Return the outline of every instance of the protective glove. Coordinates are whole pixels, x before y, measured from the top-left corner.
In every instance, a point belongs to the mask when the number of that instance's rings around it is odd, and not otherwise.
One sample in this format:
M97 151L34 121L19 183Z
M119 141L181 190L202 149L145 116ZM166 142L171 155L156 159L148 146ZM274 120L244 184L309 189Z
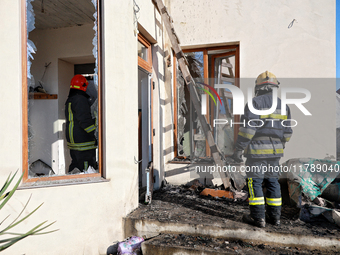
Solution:
M242 156L243 152L242 150L235 150L234 154L232 155L232 159L233 158L235 162L239 163L243 162Z

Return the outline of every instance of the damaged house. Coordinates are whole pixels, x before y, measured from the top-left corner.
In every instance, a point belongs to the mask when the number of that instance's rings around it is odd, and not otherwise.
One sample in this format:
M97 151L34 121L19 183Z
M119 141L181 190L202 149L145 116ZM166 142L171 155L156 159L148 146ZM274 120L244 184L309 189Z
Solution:
M2 209L4 219L9 214L14 218L32 194L27 212L41 203L45 204L20 227L29 229L44 220L56 221L53 227L60 230L50 234L27 238L6 250L3 254L106 254L107 249L113 242L124 239L123 218L138 207L139 188L147 187L147 198L152 189L159 189L164 183L183 184L196 179L221 184L221 179L215 176L198 173L192 163L210 166L213 162L212 152L207 142L179 64L165 25L160 12L152 0L109 1L105 0L1 0L0 7L2 19L0 49L3 91L0 110L2 118L0 159L2 164L1 181L18 169L23 175L23 180L9 207ZM291 105L292 118L297 121L292 139L287 146L281 163L294 158L336 159L335 76L335 1L271 1L193 1L165 0L164 3L170 15L191 74L197 85L195 90L202 103L207 123L211 126L214 141L224 156L230 156L233 152L239 125L214 125L214 118L237 122L241 119L239 115L233 115L233 97L229 90L221 88L216 90L222 101L218 102L205 85L226 84L237 86L247 99L248 88L253 88L255 79L259 73L269 70L277 75L282 87L303 88L310 92L312 98L303 105L313 116L305 115L298 106ZM96 119L96 137L99 143L96 151L97 169L81 173L69 174L70 152L65 137L66 128L65 105L72 77L77 74L85 75L89 83L88 91L92 117Z

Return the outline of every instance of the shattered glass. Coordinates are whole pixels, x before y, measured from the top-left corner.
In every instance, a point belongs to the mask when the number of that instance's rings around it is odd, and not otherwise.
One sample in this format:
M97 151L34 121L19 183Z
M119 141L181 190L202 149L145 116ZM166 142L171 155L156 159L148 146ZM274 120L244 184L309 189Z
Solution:
M31 72L30 72L32 61L34 58L32 54L35 54L37 50L36 47L32 41L28 39L29 33L35 29L35 16L32 4L31 2L35 1L33 0L27 0L26 4L27 10L27 55L27 78L30 79L32 78Z
M191 127L193 142L193 157L206 157L206 141L204 133L196 112L192 104L191 103L190 111L191 119L190 124L191 122ZM203 56L203 52L196 52L186 53L185 55L189 64L189 70L196 83L196 87L194 88L200 99L201 97L200 95L206 93L201 89L205 86L200 84L204 82L204 69Z
M178 113L177 128L178 132L177 136L177 140L178 156L190 156L190 139L189 132L190 126L188 122L190 118L189 113L190 115L189 109L187 104L190 103L190 98L187 96L189 95L186 87L184 79L180 70L178 68L177 73L177 105Z
M94 81L94 86L98 96L98 35L97 16L98 18L97 12L98 14L97 5L97 0L91 0L91 1L95 8L95 11L93 15L94 19L94 24L93 29L95 33L92 41L93 47L92 53L95 59L95 66L93 79ZM91 106L91 111L92 119L93 117L96 121L95 125L98 127L98 101L97 97L95 101ZM98 128L96 128L95 133L96 138L98 141Z

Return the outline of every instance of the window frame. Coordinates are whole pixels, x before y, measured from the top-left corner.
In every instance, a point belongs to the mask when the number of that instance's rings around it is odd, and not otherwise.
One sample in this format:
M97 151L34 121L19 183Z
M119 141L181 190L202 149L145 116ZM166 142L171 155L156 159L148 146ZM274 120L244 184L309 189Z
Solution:
M240 77L240 53L239 44L232 45L218 46L190 48L183 49L183 53L198 52L203 52L203 59L204 81L207 82L209 77L209 58L208 51L217 50L226 50L235 49L235 86L240 87L239 79ZM174 83L173 81L174 101L174 116L173 120L174 126L174 158L183 158L182 156L178 156L178 144L177 140L178 136L177 131L178 122L177 105L177 59L174 53L173 56L173 77ZM208 104L210 100L207 100L207 114L206 116L208 124L212 125L211 124L212 120L212 116L209 117L210 113L210 108L213 106ZM234 136L234 141L236 141L240 125L235 123ZM207 157L211 157L211 153L210 148L206 140L206 153ZM240 122L240 115L234 115L235 122ZM212 70L214 65L211 65ZM213 134L215 132L212 130Z
M102 123L103 119L102 114L103 109L102 80L102 67L101 60L102 48L101 31L102 27L101 23L101 0L96 0L97 4L97 43L98 55L97 53L98 63L98 134L98 167L99 173L87 174L65 175L38 177L29 178L28 173L29 166L28 157L28 101L27 66L27 13L26 0L21 0L21 43L22 77L22 161L23 183L36 183L50 181L78 179L103 177L104 172L103 165L103 127Z
M138 42L139 42L147 48L147 60L149 61L146 61L140 57L138 55L138 66L139 66L145 70L150 73L152 73L152 57L151 44L142 34L138 33Z

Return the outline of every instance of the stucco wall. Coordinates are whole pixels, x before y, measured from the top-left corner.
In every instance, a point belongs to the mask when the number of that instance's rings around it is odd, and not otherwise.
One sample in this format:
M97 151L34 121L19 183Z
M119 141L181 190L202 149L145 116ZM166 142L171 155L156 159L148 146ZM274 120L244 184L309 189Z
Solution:
M21 137L21 58L20 49L21 45L20 34L20 8L19 1L4 0L0 2L0 13L3 20L7 20L1 26L1 30L0 37L1 41L0 54L0 67L2 71L2 76L1 80L3 88L3 91L0 95L0 114L3 120L1 129L0 140L1 148L4 148L0 154L0 158L2 163L2 169L0 176L5 175L9 172L21 168L21 139L17 139Z
M335 0L328 1L306 0L299 1L287 0L270 1L234 0L199 1L191 0L187 1L173 0L171 4L171 14L174 21L174 25L183 46L219 43L240 42L240 77L254 78L261 72L269 69L279 77L335 77ZM294 19L296 20L291 28L287 28Z

